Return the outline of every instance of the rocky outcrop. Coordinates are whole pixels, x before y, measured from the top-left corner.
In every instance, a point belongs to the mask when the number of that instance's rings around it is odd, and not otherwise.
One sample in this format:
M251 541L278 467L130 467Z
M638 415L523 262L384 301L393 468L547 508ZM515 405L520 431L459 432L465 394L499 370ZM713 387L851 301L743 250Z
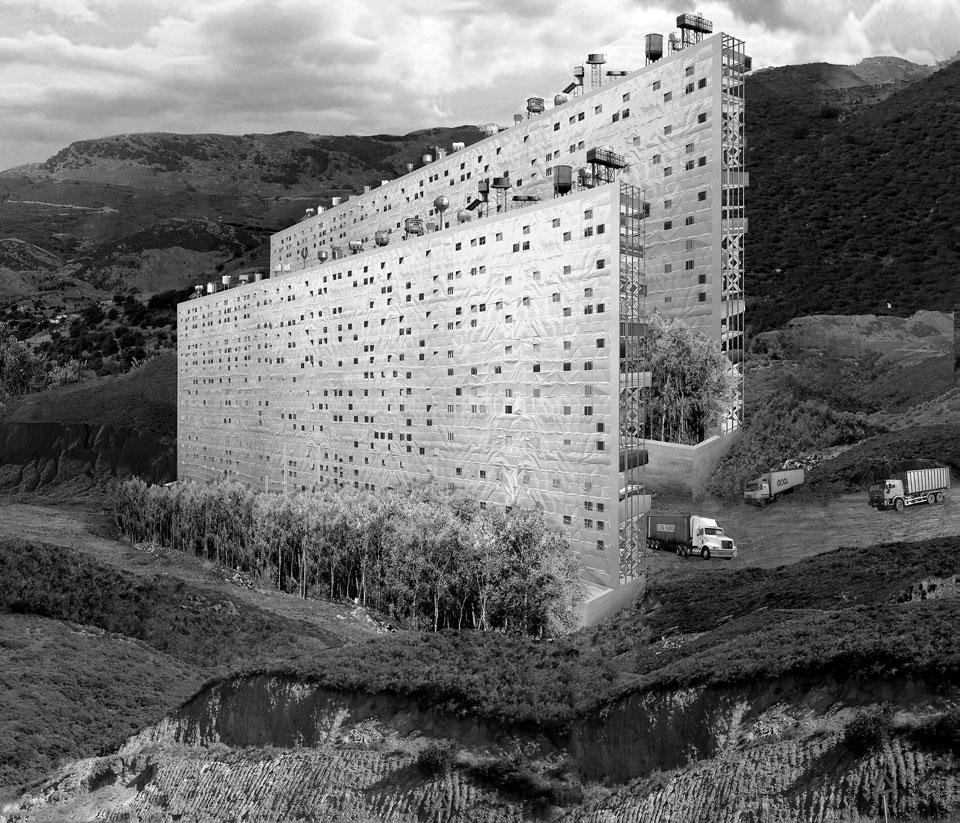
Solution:
M29 493L60 485L74 492L87 490L110 478L121 478L138 475L152 482L166 482L175 478L175 438L131 429L84 423L36 422L0 422L0 492Z

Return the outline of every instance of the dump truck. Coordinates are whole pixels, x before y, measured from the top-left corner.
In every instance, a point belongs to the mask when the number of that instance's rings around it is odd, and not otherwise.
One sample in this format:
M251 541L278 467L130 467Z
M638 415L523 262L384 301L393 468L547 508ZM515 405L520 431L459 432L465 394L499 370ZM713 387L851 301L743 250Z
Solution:
M801 485L805 482L805 471L801 468L770 471L765 473L746 484L743 495L744 502L762 506L777 499L780 495Z
M879 510L894 509L899 512L907 506L923 503L932 504L943 502L945 493L950 487L950 470L946 467L929 468L903 471L879 483L871 485L868 490L869 504Z
M649 514L647 518L647 546L651 549L674 549L678 556L686 557L692 554L698 554L704 559L716 558L729 559L737 556L737 549L733 540L725 536L723 530L714 519L695 515L661 515Z

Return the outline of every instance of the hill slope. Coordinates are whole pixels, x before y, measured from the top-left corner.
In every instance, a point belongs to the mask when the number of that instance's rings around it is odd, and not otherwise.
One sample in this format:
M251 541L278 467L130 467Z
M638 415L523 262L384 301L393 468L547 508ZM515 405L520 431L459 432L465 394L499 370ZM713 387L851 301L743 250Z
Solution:
M841 110L817 96L817 66L797 67L811 76L786 87L781 74L761 71L747 80L748 166L751 176L748 204L750 223L747 257L748 322L755 331L783 325L791 317L820 313L893 313L904 317L922 308L949 311L960 301L960 238L956 230L956 216L960 211L960 194L953 182L960 177L960 64L951 64L840 123Z

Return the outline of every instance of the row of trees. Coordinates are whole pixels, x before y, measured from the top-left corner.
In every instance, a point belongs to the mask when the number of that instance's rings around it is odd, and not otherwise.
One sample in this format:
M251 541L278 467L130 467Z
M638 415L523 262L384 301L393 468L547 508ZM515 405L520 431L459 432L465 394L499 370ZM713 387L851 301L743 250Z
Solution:
M471 628L537 636L558 634L572 628L582 591L579 560L560 531L546 524L541 509L486 510L462 492L446 492L433 484L397 491L332 490L292 496L256 493L238 484L151 486L136 478L116 485L113 497L115 521L121 533L133 541L150 541L250 573L279 590L306 596L353 599L385 613L408 627L434 630Z

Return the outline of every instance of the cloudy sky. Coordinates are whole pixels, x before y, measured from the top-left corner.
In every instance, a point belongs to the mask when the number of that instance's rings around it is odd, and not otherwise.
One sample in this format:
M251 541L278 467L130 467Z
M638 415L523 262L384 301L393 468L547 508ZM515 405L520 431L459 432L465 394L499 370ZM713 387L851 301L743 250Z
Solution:
M429 126L508 121L529 94L551 95L567 83L571 66L582 61L587 51L606 51L609 69L642 66L643 35L650 31L668 32L678 12L694 8L713 20L716 28L744 37L755 67L814 61L852 63L871 55L895 55L925 64L946 58L960 50L960 2L956 0L712 0L695 5L652 0L231 0L0 0L0 169L44 159L75 140L128 132L156 131L241 133L298 130L328 134L404 132Z

